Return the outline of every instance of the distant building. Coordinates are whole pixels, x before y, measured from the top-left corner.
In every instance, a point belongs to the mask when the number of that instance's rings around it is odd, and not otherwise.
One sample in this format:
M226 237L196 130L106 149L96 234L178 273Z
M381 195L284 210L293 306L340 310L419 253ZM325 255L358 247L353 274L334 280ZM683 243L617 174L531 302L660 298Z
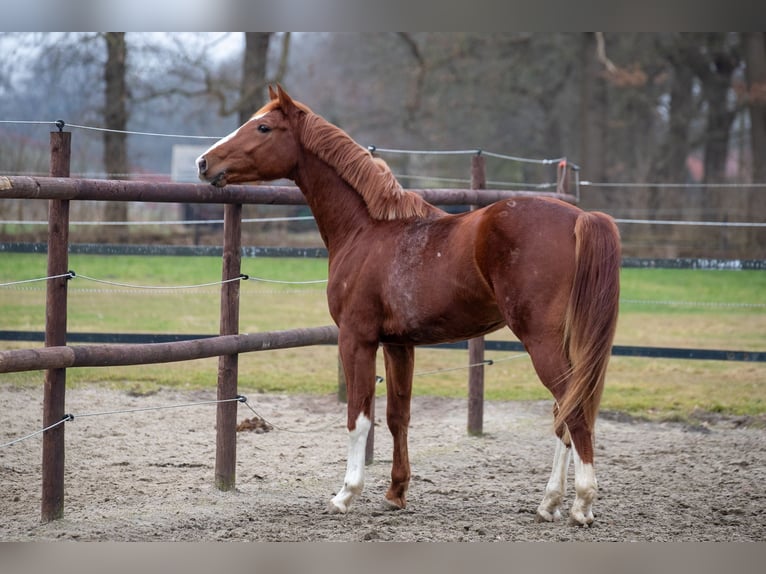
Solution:
M186 145L174 144L172 147L171 170L171 177L172 181L177 182L194 183L199 182L196 165L196 158L198 157L208 149L209 145Z

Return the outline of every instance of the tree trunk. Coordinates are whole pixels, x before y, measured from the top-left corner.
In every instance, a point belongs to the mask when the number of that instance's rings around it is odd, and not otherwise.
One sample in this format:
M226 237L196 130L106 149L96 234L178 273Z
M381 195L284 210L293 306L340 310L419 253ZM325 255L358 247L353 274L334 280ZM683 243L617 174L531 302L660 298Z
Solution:
M597 58L597 44L595 34L586 32L583 36L582 68L581 85L581 130L580 163L582 178L592 181L601 182L606 181L606 167L607 97L605 81L602 72L602 65ZM583 194L582 201L584 207L603 207L600 193L591 188Z
M766 183L766 32L749 32L744 34L744 55L746 63L746 74L750 120L750 140L752 159L752 181L756 183ZM766 207L763 200L764 190L759 188L749 189L748 204L749 217L756 221L763 221L766 216ZM748 245L753 245L753 253L763 253L766 246L763 233L756 229L748 231Z
M265 89L266 79L267 57L271 33L261 32L245 32L245 48L243 62L243 71L240 89L239 123L243 124L265 103L266 93Z
M696 53L702 57L693 62L696 74L702 85L702 92L707 104L707 110L704 157L705 183L720 183L725 181L726 164L728 156L730 131L737 112L729 104L728 98L732 85L732 76L741 62L735 50L727 45L726 33L707 33L703 35L705 54Z
M696 52L702 55L702 62L695 64L695 72L701 83L701 90L707 105L704 151L704 183L726 183L726 169L729 153L729 144L731 128L737 114L737 108L728 102L732 87L732 77L741 62L738 50L731 45L727 33L706 33L702 36L704 52ZM738 220L743 218L747 210L747 203L742 194L723 187L706 189L706 205L722 218ZM719 233L718 248L722 254L742 246L735 244L737 237L736 231L725 229ZM704 230L699 230L700 236L705 236Z
M687 177L686 160L690 150L689 130L694 114L693 84L694 78L692 71L684 61L677 58L671 58L672 76L670 90L670 98L668 130L662 151L656 159L655 178L660 181L666 181L670 183L684 183Z
M107 57L104 69L105 91L104 114L104 127L109 130L125 130L127 126L127 99L126 70L127 48L124 32L109 32L104 34L107 50ZM127 179L128 168L127 155L127 135L123 133L106 131L104 135L104 165L107 179ZM106 202L103 217L108 221L128 221L128 202ZM112 228L119 240L125 240L127 236L127 225Z
M708 84L703 87L708 105L704 155L704 170L706 183L721 183L726 181L726 166L729 150L729 135L736 113L728 108L727 101L730 85L731 75L720 75L716 74Z
M242 75L237 109L239 124L244 124L266 102L267 94L265 89L268 81L267 76L267 58L270 39L272 33L258 32L245 32L245 45L243 59ZM263 210L258 206L249 205L244 206L243 217L256 218L263 215ZM286 224L277 222L277 226Z
M750 139L752 155L752 181L761 183L766 182L766 32L749 32L744 34L744 49L746 64L746 73L750 119Z

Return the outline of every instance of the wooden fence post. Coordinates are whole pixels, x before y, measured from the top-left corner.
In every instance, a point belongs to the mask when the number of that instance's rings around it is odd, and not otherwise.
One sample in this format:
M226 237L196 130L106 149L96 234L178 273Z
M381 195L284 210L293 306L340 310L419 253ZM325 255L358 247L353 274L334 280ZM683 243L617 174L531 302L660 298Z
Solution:
M484 376L484 360L485 342L484 337L479 337L468 340L469 353L469 365L478 365L469 367L468 390L468 411L467 432L472 435L481 435L483 431ZM472 157L471 184L471 189L486 189L486 182L485 160L480 152Z
M365 454L365 464L368 465L372 464L374 460L374 445L375 423L375 393L372 394L370 407L371 417L371 424L367 438Z
M62 518L64 510L64 479L65 445L64 423L45 432L42 439L42 484L41 521L46 522ZM49 277L67 274L68 265L69 201L51 199L49 204L47 273ZM67 325L67 277L47 280L45 343L46 347L66 345ZM59 422L63 419L65 412L66 369L53 369L45 371L44 390L43 421L44 428ZM70 177L71 132L58 131L50 133L50 176L55 177Z
M339 402L343 403L347 403L348 400L347 395L347 390L345 378L345 374L343 366L342 361L338 353L338 390L337 394Z
M235 489L236 463L236 430L238 402L232 401L217 404L216 431L216 448L215 485L219 490L228 491ZM222 280L226 280L241 277L241 226L242 204L226 204L224 210L224 238L222 272ZM221 286L220 336L238 334L239 328L239 305L240 281L231 281ZM237 397L238 354L219 356L217 399L222 400L232 399Z

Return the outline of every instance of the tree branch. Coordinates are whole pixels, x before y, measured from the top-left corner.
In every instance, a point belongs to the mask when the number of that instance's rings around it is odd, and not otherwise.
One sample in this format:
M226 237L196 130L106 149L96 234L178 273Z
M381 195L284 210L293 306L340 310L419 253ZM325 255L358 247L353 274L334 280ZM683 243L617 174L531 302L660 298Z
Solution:
M414 88L411 93L411 97L405 106L408 113L408 122L412 120L417 114L420 108L422 99L422 92L427 66L418 45L414 39L409 33L403 32L396 33L407 47L410 53L417 65Z
M615 85L621 87L641 87L646 85L648 77L646 73L639 67L635 65L630 69L618 66L607 56L606 52L604 35L603 32L594 32L597 44L596 49L598 61L602 63L606 70L606 77Z

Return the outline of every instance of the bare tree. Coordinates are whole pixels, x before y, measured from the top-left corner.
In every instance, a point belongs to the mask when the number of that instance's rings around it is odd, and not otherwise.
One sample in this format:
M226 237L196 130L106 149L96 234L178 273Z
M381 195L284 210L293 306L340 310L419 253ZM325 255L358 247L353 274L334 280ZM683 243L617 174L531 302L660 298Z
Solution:
M580 106L580 129L581 133L580 152L579 156L581 169L586 178L592 181L606 181L606 144L608 109L607 93L606 86L601 70L603 63L599 58L598 39L595 33L584 33L582 37L582 56ZM595 198L591 195L589 200L601 205L601 198Z
M752 178L754 182L761 183L766 182L766 33L760 32L749 32L744 34L744 50L746 65L747 95L750 117L750 140L752 156ZM751 217L762 220L766 214L766 209L763 198L763 190L755 188L750 191L748 210ZM763 234L758 234L756 229L749 232L749 240L762 254L764 249Z
M685 41L681 35L676 34L666 43L662 43L659 47L660 52L668 64L669 99L668 108L667 131L659 147L660 152L655 158L654 170L657 180L672 183L683 183L687 177L686 160L691 148L691 137L690 128L696 111L696 105L693 91L694 83L693 72L686 62L679 44Z
M729 148L729 137L732 125L739 110L738 104L731 104L732 81L734 73L740 66L742 60L740 46L736 36L725 33L696 33L690 35L690 41L683 45L683 56L699 81L706 106L706 124L704 140L704 158L705 182L725 182L725 171Z
M127 179L128 170L127 136L126 132L128 117L128 92L126 80L128 50L124 32L107 32L102 35L106 48L106 58L103 70L104 84L104 126L107 130L103 132L104 146L104 165L107 179ZM108 221L128 221L128 204L124 202L106 202L104 210L104 218ZM112 229L122 241L127 238L128 227L119 226Z
M237 107L240 124L245 123L263 103L265 96L265 89L267 81L267 59L270 39L273 33L253 32L245 32L245 45L242 70L242 75L239 92L240 96Z
M241 68L235 74L225 67L212 65L205 49L195 54L189 54L179 47L175 54L176 69L172 71L175 82L171 85L159 88L150 86L143 86L143 99L152 99L170 95L192 98L208 98L217 104L217 114L225 118L237 113L240 123L244 123L264 102L267 84L282 82L286 72L290 48L290 32L282 33L277 65L272 75L268 74L268 59L270 46L274 33L264 33L248 32L244 34L245 42Z
M746 63L747 100L750 116L750 138L753 163L752 174L753 181L760 182L766 182L766 32L748 32L744 34L744 55Z
M113 179L124 179L128 171L127 150L127 134L123 132L127 129L128 113L127 105L128 93L126 81L127 61L127 46L124 32L107 32L102 35L106 48L106 58L103 70L104 82L104 126L108 131L104 131L104 166L107 177Z

